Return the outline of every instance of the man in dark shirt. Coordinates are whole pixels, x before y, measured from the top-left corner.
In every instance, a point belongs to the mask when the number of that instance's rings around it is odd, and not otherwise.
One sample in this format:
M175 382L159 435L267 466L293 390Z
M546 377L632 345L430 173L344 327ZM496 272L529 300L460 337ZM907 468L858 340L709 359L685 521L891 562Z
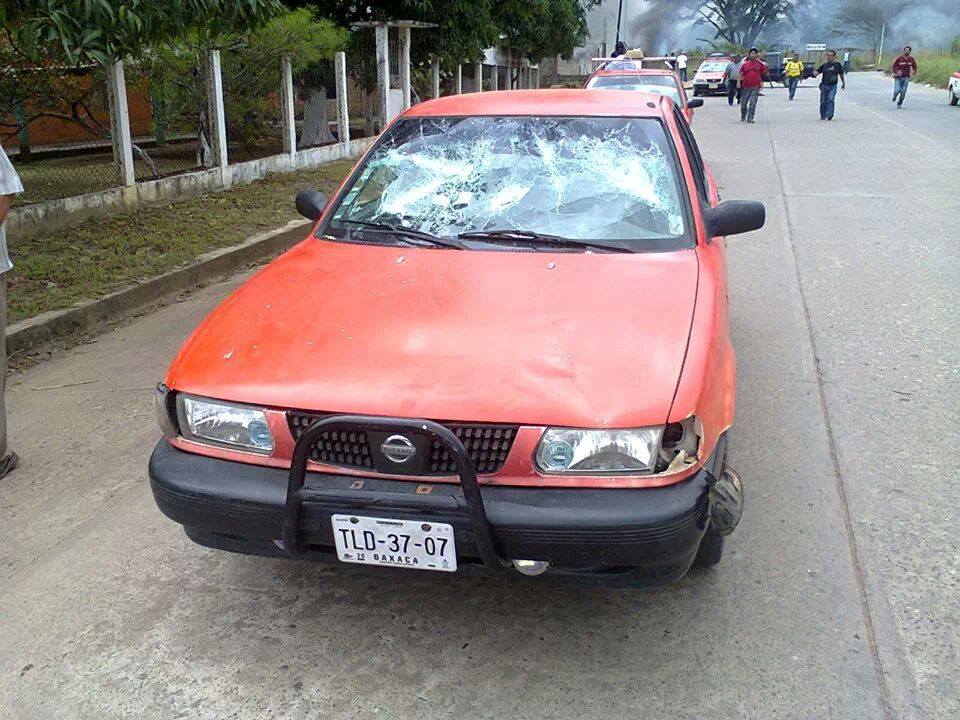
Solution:
M832 121L835 110L835 100L838 89L838 83L845 90L845 77L843 65L836 60L836 52L830 49L826 54L826 61L816 69L815 76L821 77L820 88L820 119Z
M917 73L917 64L915 59L911 54L913 49L909 46L905 46L901 55L897 57L892 66L895 83L894 88L893 101L897 103L898 108L902 106L912 73Z
M740 79L738 85L741 89L741 121L753 123L763 78L767 74L768 68L759 58L759 52L757 48L750 48L748 58L742 65L740 69Z

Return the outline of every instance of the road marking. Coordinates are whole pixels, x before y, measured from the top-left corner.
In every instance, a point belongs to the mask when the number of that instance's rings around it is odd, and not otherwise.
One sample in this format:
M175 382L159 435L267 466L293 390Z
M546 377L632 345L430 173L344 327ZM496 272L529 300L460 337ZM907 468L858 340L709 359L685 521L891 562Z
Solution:
M879 693L879 698L884 720L894 720L889 690L884 673L862 565L860 560L845 488L838 457L834 435L828 411L810 313L800 274L800 264L795 245L784 176L780 167L772 134L767 130L773 164L779 178L784 213L785 233L794 264L795 275L805 326L813 357L818 400L826 434L830 458L834 473L836 490L838 494L851 563L853 568L867 640Z

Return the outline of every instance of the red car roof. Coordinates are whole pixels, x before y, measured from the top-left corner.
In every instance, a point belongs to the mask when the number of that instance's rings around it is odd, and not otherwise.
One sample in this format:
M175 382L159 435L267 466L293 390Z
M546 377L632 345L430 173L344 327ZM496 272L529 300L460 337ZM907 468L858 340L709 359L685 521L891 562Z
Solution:
M642 92L632 93L613 93L603 90L557 89L478 92L448 96L415 105L402 115L409 117L466 116L523 115L589 116L634 117L661 117L670 110L664 108L661 96Z
M676 77L674 71L666 68L661 69L645 68L634 70L599 70L594 72L590 77L603 76L647 76L651 75L662 76L672 76Z

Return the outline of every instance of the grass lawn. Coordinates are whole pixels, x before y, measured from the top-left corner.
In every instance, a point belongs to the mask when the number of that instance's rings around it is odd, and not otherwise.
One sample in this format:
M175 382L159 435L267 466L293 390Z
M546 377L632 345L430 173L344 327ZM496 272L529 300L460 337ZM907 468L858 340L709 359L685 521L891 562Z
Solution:
M92 221L51 235L21 240L9 237L14 266L9 276L9 318L11 322L51 310L69 307L80 301L99 297L188 263L207 250L238 244L251 234L278 227L298 216L294 206L294 197L298 191L312 187L326 191L334 189L353 165L354 160L343 160L295 173L274 174L255 183L157 208L148 208L132 214Z
M960 69L960 57L951 56L948 52L941 54L921 54L917 57L918 71L913 81L929 84L933 86L945 89L952 74Z

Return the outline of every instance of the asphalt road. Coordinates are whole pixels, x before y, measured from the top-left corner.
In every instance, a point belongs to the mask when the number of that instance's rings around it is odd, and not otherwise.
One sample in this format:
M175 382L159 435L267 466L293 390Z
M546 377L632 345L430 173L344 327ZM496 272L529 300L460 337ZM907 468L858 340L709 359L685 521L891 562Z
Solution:
M13 443L24 459L21 469L0 484L0 717L23 718L620 718L955 718L960 716L960 552L957 510L960 328L954 302L960 288L960 171L956 154L960 109L946 107L945 94L912 87L904 110L891 107L889 82L875 75L855 75L832 123L817 120L816 89L804 87L792 104L781 89L766 91L755 126L743 124L721 98L708 98L693 126L727 198L761 198L769 210L765 230L730 240L732 329L739 365L737 423L731 435L732 463L742 472L748 493L747 512L721 564L654 593L433 576L369 573L229 555L196 547L155 509L145 478L146 459L156 439L150 392L185 335L238 281L213 286L15 377L9 395Z

